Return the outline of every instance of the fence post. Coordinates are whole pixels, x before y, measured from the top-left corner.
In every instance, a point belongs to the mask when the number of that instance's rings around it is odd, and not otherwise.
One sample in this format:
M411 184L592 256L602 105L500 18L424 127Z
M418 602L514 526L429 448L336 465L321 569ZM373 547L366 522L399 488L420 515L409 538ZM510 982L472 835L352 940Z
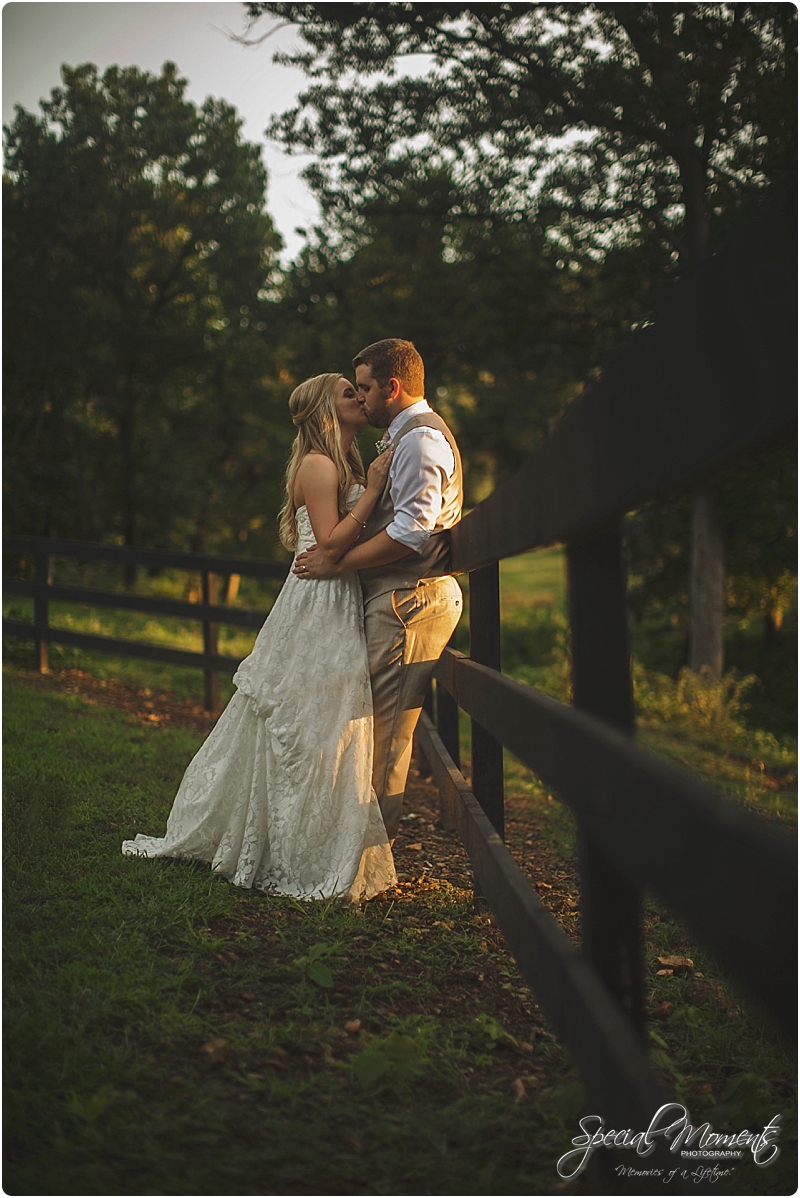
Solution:
M500 639L499 571L498 563L493 563L469 573L470 612L469 616L470 656L474 661L499 671L501 664ZM471 720L472 752L472 790L498 835L504 839L504 808L503 747L476 722Z
M48 585L50 580L50 557L48 553L37 552L35 558L34 595L34 624L36 631L34 650L34 668L41 673L47 673L49 669L49 645L47 640L39 634L40 630L46 629L49 625Z
M207 667L204 671L204 705L206 711L215 712L219 706L219 677L217 671ZM202 589L204 605L217 604L218 580L217 575L208 571L202 571ZM218 651L218 625L204 618L203 623L203 633L204 653L217 655Z
M425 754L419 747L416 734L413 745L413 760L415 764L418 777L425 780L432 778L432 770ZM424 695L422 709L435 725L436 720L435 713L434 684L432 678ZM440 812L442 805L441 794L439 800Z
M459 712L457 702L437 680L436 685L436 710L438 731L443 743L456 767L460 770ZM450 638L449 645L453 645L455 634Z
M628 635L626 575L620 517L613 517L571 541L567 547L572 666L573 703L632 735L635 727ZM644 1035L644 977L641 894L639 890L579 827L579 854L580 862L583 948L592 965L610 989L640 1035Z

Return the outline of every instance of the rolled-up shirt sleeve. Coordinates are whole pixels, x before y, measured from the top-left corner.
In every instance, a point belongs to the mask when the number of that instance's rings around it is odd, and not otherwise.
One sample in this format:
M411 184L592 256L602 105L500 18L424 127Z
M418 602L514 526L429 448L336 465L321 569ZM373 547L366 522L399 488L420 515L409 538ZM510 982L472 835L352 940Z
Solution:
M386 529L388 537L418 552L431 535L442 507L444 489L455 467L454 455L445 437L438 430L423 426L409 431L398 443L390 468L390 493L395 515Z

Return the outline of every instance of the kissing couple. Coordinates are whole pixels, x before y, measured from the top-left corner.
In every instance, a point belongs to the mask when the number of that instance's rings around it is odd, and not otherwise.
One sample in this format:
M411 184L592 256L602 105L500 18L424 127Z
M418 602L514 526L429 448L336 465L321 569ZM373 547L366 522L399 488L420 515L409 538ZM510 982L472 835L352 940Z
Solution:
M423 360L411 342L391 337L367 346L353 359L356 385L336 373L320 374L298 385L288 400L296 434L287 470L285 501L279 517L282 543L296 552L292 569L250 653L233 676L236 692L184 774L162 839L140 835L121 846L125 855L200 859L237 885L304 900L340 896L356 901L373 897L397 883L391 848L399 825L415 727L434 666L458 622L462 608L461 590L450 570L450 529L461 518L462 464L453 434L425 400ZM355 437L366 424L385 430L380 452L365 474Z

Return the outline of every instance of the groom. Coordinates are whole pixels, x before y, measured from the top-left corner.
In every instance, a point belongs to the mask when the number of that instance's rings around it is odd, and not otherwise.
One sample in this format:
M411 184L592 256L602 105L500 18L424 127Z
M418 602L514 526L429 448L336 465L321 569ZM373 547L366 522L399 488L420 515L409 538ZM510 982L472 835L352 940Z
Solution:
M373 699L374 739L373 782L390 842L394 840L399 824L414 732L432 670L458 622L462 608L461 590L450 572L450 529L460 518L462 499L462 470L459 452L451 431L424 399L424 369L421 357L411 342L391 337L368 346L353 359L360 401L371 426L388 430L383 438L392 446L393 455L384 492L375 507L359 543L333 564L317 546L298 556L294 571L302 578L330 578L342 572L358 571L363 591L365 627Z

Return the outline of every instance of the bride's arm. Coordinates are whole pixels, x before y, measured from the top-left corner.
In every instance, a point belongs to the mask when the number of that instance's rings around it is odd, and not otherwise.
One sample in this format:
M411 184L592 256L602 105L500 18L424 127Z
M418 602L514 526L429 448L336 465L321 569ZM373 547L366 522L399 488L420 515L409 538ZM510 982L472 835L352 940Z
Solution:
M296 483L307 509L317 545L336 562L355 544L383 489L388 471L391 451L378 456L368 469L366 489L345 517L341 517L338 508L338 472L333 462L322 454L309 453L299 467Z

